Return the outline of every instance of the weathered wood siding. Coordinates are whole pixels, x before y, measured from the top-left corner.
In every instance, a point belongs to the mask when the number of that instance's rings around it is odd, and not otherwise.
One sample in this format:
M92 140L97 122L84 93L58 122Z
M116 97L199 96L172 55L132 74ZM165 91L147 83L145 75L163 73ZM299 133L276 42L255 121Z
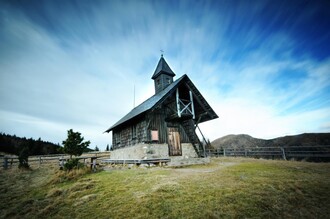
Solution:
M143 142L147 142L148 140L148 136L146 126L146 120L143 118L133 123L131 123L124 127L124 128L113 130L113 149L115 149L123 147L130 146ZM135 131L133 131L133 127L135 127Z
M165 121L165 117L164 113L162 109L159 109L159 110L152 112L147 115L147 119L149 126L148 124L147 131L149 136L147 137L150 139L151 139L150 132L151 134L151 130L158 130L159 135L159 139L158 143L167 143L167 133Z
M168 143L168 132L167 128L171 127L175 128L179 128L178 129L180 135L180 139L181 143L190 143L189 139L186 134L179 121L171 121L166 122L166 119L172 111L165 107L162 107L162 108L149 114L147 120L151 121L149 122L148 133L152 130L158 130L159 132L159 143Z
M117 149L120 148L134 145L140 143L151 143L151 130L157 130L159 134L159 140L152 143L157 143L161 144L168 143L168 128L177 128L180 135L180 143L190 143L189 139L179 120L177 121L173 120L167 122L168 118L175 113L175 101L167 102L167 105L147 113L146 115L135 121L128 124L122 128L113 130L113 149ZM193 132L194 127L191 127ZM135 129L135 131L132 130Z

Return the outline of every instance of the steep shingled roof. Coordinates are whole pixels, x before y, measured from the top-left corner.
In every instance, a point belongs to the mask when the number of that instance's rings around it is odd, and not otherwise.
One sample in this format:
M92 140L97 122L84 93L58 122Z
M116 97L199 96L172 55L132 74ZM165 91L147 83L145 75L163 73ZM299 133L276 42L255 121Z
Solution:
M188 76L184 75L178 79L171 84L163 90L156 94L151 97L136 107L132 110L116 123L104 132L109 132L114 129L114 128L143 113L155 106L156 104L167 96L167 94L179 84L179 82L183 80L183 78L187 77Z
M198 90L194 85L187 75L183 75L183 76L176 80L163 90L156 94L151 97L132 110L116 123L104 132L109 132L119 126L124 125L124 123L128 122L138 116L148 111L160 104L175 92L177 87L181 86L182 82L189 86L193 94L197 101L195 107L199 104L207 114L200 118L199 123L214 119L219 117L217 115L204 98Z
M175 76L175 74L171 69L163 57L163 55L162 55L159 61L155 71L152 77L152 79L154 79L162 73L166 74L170 76Z

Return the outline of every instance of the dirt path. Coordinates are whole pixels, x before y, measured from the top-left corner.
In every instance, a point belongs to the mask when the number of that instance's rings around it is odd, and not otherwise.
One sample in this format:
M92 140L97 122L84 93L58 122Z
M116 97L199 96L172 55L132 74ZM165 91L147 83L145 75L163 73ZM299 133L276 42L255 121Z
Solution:
M215 171L223 169L228 167L233 166L239 164L236 162L220 162L215 165L217 166L212 165L211 167L195 168L191 167L185 168L180 168L174 169L173 168L174 172L184 174L193 174L208 173L215 172Z
M204 177L210 174L214 174L214 172L239 164L239 162L212 162L211 164L207 164L204 166L194 166L175 168L170 168L166 169L171 173L168 175L159 176L157 184L154 185L151 189L151 191L155 191L165 189L170 189L172 190L179 189L186 183L184 183L188 178L190 182L193 178L199 179Z
M228 167L233 166L238 164L238 162L218 162L216 163L210 164L210 166L200 167L187 167L172 169L173 173L176 177L181 176L185 176L197 174L205 174L214 172Z

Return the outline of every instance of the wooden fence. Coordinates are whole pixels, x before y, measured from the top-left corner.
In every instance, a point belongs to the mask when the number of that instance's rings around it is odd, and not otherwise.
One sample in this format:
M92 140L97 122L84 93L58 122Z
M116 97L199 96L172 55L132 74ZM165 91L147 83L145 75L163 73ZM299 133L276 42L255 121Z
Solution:
M28 160L29 164L36 165L40 165L53 162L58 163L62 160L68 160L70 156L66 154L53 154L51 155L38 155L30 156ZM110 156L110 152L92 152L88 153L85 153L81 155L83 156L76 157L74 157L80 159L78 160L83 160L84 163L91 163L95 159L107 157L109 158ZM18 156L10 155L3 155L5 156L0 156L0 163L2 163L2 167L5 169L9 168L13 166L18 166L19 161L18 160Z
M330 161L330 145L326 145L322 146L287 146L279 147L261 147L237 148L226 148L214 150L206 150L206 155L210 157L218 157L222 156L227 157L252 157L256 158L277 159L282 159L286 160L291 159L302 160L302 159L318 161ZM65 154L55 154L53 155L38 155L29 157L29 164L36 165L41 165L45 163L55 162L59 163L59 161L63 159L65 160L69 158L69 156ZM110 152L93 152L91 153L86 153L81 156L76 158L84 161L84 163L91 163L95 159L107 157L110 158ZM11 156L5 155L0 157L0 162L5 169L14 166L18 166L18 156Z
M266 147L261 147L237 148L225 148L214 150L207 150L206 152L207 156L216 157L222 156L226 156L231 157L229 156L249 157L277 159L285 159L283 160L292 159L308 159L315 160L319 159L322 160L326 160L326 159L330 160L330 145L326 145L322 146L300 146Z

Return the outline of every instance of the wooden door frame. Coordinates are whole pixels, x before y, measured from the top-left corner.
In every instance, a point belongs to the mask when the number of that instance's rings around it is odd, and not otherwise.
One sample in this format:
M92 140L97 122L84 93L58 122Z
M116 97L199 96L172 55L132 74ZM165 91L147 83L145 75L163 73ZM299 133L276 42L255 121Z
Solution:
M169 156L182 156L182 148L179 129L178 127L167 127L168 141ZM174 134L174 137L170 136L173 134ZM173 137L175 139L172 141ZM170 130L173 129L173 131Z

